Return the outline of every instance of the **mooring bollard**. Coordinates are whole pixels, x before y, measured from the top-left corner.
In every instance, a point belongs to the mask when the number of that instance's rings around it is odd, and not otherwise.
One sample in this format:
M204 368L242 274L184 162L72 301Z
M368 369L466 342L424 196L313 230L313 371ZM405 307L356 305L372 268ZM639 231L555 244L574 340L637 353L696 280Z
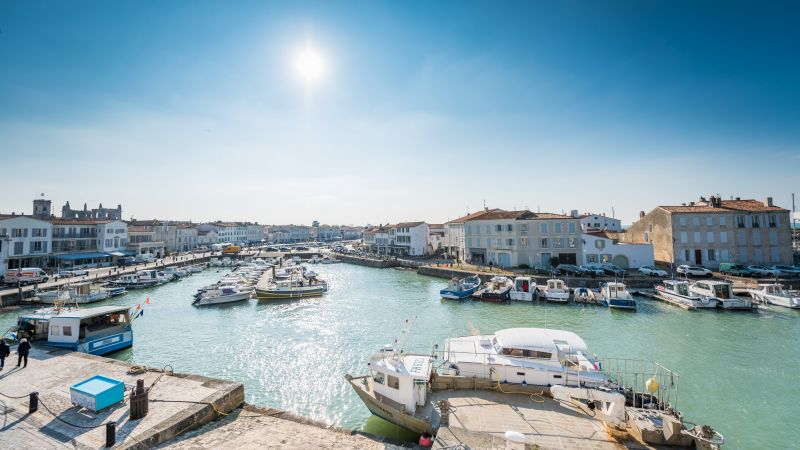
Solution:
M115 445L116 425L115 421L107 423L105 428L106 430L106 440L105 447L107 448L111 447Z
M136 420L141 419L147 415L149 408L148 392L144 388L144 379L139 379L135 390L130 394L130 420Z
M38 392L31 392L29 398L29 414L35 413L38 409L38 405L39 401L38 396Z

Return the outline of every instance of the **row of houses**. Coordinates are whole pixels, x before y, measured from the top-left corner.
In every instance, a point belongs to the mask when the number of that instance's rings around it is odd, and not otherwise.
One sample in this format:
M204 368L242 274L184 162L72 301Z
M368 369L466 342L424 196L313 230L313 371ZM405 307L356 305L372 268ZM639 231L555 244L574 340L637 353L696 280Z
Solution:
M361 239L364 227L352 226L319 224L316 220L311 226L301 225L273 225L264 227L264 235L267 242L277 244L285 244L311 242L330 242Z
M177 251L187 251L217 243L256 243L264 241L264 227L256 223L244 222L214 222L202 224L194 224L190 222L151 220L136 220L124 221L118 218L121 213L121 206L111 210L100 208L90 210L86 208L77 211L69 209L69 203L62 209L62 217L55 217L50 214L50 201L37 198L31 215L15 214L0 215L0 275L10 268L31 267L67 267L109 265L118 257L151 254L158 258Z
M734 198L724 201L718 195L679 205L658 206L648 213L641 212L638 220L625 230L619 219L592 213L579 214L575 209L568 214L545 213L522 210L485 209L435 226L420 222L409 222L369 227L364 231L363 242L369 251L381 254L404 256L427 256L440 252L459 261L507 267L547 267L559 264L577 264L612 263L623 268L635 268L656 263L664 265L693 264L717 270L722 262L762 265L791 264L793 260L793 248L790 211L773 204L772 197L761 200Z

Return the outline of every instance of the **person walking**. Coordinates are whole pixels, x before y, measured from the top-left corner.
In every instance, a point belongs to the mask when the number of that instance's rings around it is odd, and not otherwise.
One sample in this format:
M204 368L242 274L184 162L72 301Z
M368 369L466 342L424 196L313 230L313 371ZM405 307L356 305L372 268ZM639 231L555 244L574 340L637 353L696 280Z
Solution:
M32 346L29 344L27 339L23 338L20 342L17 350L18 356L18 362L17 367L20 367L20 363L22 363L24 358L24 363L23 368L27 367L28 358L29 352Z
M10 355L10 347L6 344L4 340L0 339L0 370L2 370L4 366L4 361L6 357Z

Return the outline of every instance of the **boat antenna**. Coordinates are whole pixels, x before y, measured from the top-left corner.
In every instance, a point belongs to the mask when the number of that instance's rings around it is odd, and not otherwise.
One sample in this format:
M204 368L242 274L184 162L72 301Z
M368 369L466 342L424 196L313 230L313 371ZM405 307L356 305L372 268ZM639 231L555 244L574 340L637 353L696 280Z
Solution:
M393 352L393 356L395 356L402 353L402 350L411 328L418 316L414 316L405 320L403 329L399 338L395 339L394 344Z

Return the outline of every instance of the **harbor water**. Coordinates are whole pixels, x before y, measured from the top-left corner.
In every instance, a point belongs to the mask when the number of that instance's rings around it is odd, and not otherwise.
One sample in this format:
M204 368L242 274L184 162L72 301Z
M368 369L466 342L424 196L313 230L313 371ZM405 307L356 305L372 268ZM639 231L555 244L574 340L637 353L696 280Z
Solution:
M294 301L245 302L234 305L200 308L190 305L194 291L219 279L228 269L210 269L178 282L138 291L96 304L140 304L149 296L151 303L134 326L135 342L133 348L109 355L117 359L159 367L170 364L175 370L244 382L248 403L277 407L336 425L386 435L396 435L396 427L371 416L344 380L344 373L364 374L369 355L399 337L404 319L418 316L404 347L409 351L428 352L447 337L494 331L512 327L547 327L574 331L586 341L591 351L598 355L656 360L681 375L678 406L689 422L710 424L726 436L726 448L796 448L800 439L800 430L795 419L800 411L797 378L800 373L800 312L775 307L757 312L687 311L640 297L638 312L615 311L593 306L515 303L493 304L439 300L438 292L447 280L421 276L411 271L336 264L312 266L332 287L324 297ZM0 326L4 330L13 325L21 310L0 313Z

